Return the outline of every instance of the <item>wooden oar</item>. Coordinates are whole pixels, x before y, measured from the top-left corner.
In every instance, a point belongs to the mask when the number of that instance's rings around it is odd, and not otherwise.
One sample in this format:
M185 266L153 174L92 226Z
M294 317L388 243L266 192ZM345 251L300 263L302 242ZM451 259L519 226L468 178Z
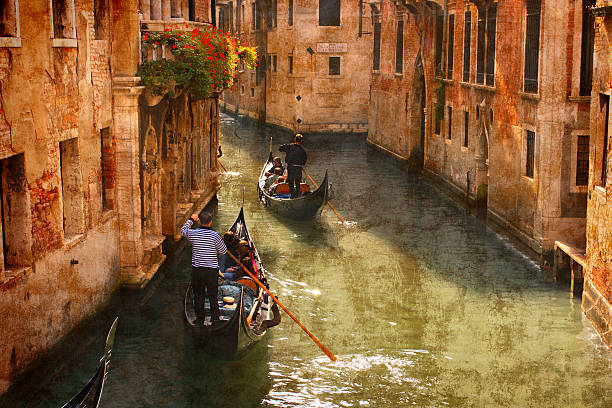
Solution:
M217 161L221 166L226 173L227 171L227 170L220 160L218 158Z
M308 335L321 349L329 357L331 361L336 361L337 359L306 327L266 288L234 255L228 251L227 253L254 281L257 285L261 288L289 315Z
M329 206L333 211L340 221L340 222L344 224L344 221L335 209L332 204L328 201L327 203ZM303 167L304 172L311 182L314 185L315 189L319 187L318 186L311 177L305 169Z

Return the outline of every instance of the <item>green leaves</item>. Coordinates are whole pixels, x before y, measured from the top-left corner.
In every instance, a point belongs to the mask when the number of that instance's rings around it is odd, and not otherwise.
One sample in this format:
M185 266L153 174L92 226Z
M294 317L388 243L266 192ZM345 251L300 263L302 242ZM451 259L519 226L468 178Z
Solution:
M176 86L184 88L196 98L206 97L215 92L219 92L230 87L233 83L239 63L243 63L251 69L257 66L258 60L255 48L240 44L237 40L228 35L211 29L202 31L197 29L190 31L174 28L159 32L144 33L143 38L144 46L156 49L157 55L164 54L165 58L144 63L139 67L138 74L142 79L144 85L155 95L161 95L167 93L172 95Z

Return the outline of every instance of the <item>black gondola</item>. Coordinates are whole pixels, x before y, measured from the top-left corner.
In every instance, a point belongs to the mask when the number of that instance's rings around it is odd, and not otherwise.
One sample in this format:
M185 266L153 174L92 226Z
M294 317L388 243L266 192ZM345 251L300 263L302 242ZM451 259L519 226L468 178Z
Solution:
M242 277L236 281L232 281L223 279L219 284L219 291L218 298L220 303L221 323L215 326L210 325L210 306L206 298L205 309L206 320L203 325L195 325L196 319L193 290L190 284L185 295L185 316L188 324L202 342L205 351L220 358L232 360L241 358L265 335L267 328L277 324L280 320L280 315L277 307L269 297L250 277ZM254 259L259 276L260 282L267 286L266 274L245 222L242 208L231 229L237 238L247 241L252 249ZM223 297L231 297L235 299L233 305L228 305L223 302ZM270 319L272 312L275 318Z
M271 151L269 157L263 168L259 178L258 189L260 199L265 206L269 207L280 215L295 219L302 220L313 218L319 214L327 203L329 199L328 175L326 171L323 181L315 191L311 192L309 191L296 198L290 198L286 195L281 197L271 195L266 184L267 177L264 173L272 171L273 161L273 156Z
M111 327L107 336L104 353L100 361L97 371L84 388L68 402L61 407L63 408L98 408L110 360L111 352L113 346L118 318L116 318Z

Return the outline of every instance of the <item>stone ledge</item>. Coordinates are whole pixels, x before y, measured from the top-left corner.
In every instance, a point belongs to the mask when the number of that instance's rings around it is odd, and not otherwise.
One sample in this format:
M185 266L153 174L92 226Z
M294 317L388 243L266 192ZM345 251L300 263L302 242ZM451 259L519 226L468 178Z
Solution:
M19 282L33 271L32 266L24 267L6 270L0 273L0 292L8 290L12 288Z
M612 349L612 307L594 286L587 275L584 285L582 301L582 308L586 316L592 323L606 345Z

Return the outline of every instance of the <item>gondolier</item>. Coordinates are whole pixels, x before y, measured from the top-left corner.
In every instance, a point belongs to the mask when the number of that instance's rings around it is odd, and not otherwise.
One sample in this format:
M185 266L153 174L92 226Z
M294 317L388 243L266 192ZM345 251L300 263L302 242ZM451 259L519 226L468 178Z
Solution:
M294 143L286 144L279 147L279 151L286 153L285 160L287 164L287 183L289 184L290 194L291 198L295 198L301 195L300 186L302 175L302 168L306 163L307 159L307 155L301 144L303 136L299 133L294 136Z
M209 213L202 213L201 219L195 214L185 223L181 230L181 234L187 238L192 244L192 275L191 284L193 288L194 296L195 312L198 323L204 324L205 293L207 293L210 304L211 324L215 324L219 319L219 310L217 298L218 292L218 282L219 260L224 258L227 251L226 246L218 233L211 229L212 217ZM202 226L196 229L190 229L194 221L198 221Z

